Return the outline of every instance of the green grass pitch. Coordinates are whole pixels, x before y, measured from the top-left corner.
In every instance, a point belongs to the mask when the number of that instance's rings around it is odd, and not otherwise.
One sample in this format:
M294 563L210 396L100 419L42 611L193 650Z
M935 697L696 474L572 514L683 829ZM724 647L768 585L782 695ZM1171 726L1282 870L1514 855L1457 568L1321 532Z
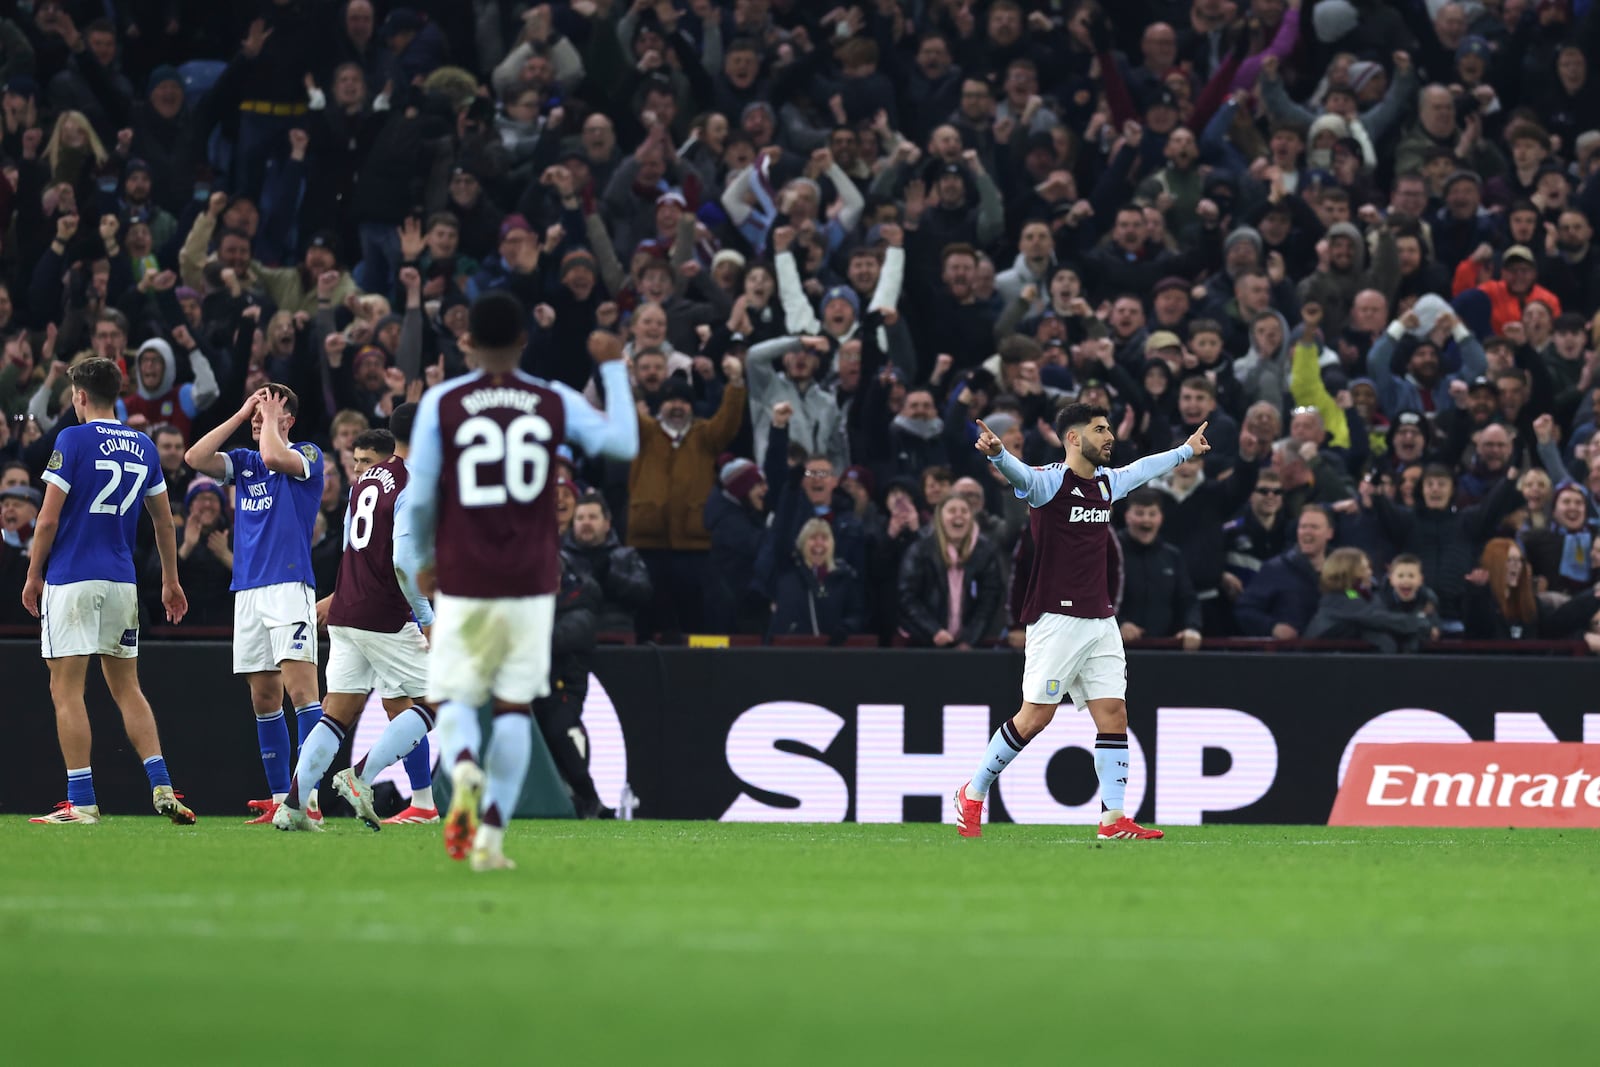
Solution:
M41 827L0 819L0 1059L14 1065L395 1063L758 1064L1518 1063L1591 1061L1596 1031L1595 964L1600 955L1600 837L1593 832L1371 830L1289 827L1174 828L1164 843L1094 843L1087 828L992 827L981 841L960 841L951 826L763 826L690 823L517 823L506 841L519 871L476 876L444 857L436 827L388 827L378 836L340 819L324 835L284 834L218 817L181 829L152 818L118 817L96 827Z

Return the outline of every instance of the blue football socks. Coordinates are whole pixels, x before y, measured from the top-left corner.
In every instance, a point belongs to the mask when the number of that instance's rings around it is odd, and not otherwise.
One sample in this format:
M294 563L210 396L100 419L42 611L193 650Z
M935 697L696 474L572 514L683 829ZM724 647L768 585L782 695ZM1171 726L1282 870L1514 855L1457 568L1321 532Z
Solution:
M258 738L262 761L270 791L275 798L280 797L288 792L293 769L292 764L292 748L284 712L280 710L268 718L257 718Z
M143 761L144 768L150 785L152 789L162 786L170 787L172 783L163 756L155 755Z
M91 768L87 767L79 769L67 769L67 801L76 807L91 807L96 805Z

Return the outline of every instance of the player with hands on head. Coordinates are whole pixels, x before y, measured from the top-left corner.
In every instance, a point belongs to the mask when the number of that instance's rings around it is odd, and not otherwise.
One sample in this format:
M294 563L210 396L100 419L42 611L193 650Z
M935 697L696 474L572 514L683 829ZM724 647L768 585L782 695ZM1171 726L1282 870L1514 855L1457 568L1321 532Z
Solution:
M1036 468L1023 464L980 419L976 446L1030 505L1030 526L1035 549L1018 622L1026 627L1023 701L1020 710L994 733L977 774L955 793L958 833L964 837L980 837L984 802L1000 773L1053 718L1060 702L1069 692L1089 711L1097 731L1094 755L1102 805L1098 836L1103 839L1158 839L1164 833L1138 825L1123 809L1128 772L1125 652L1116 619L1113 590L1120 584L1119 557L1111 548L1112 504L1143 484L1210 450L1204 422L1182 446L1115 468L1106 467L1117 439L1105 407L1073 402L1058 414L1053 430L1065 447L1065 461Z
M235 592L234 673L246 676L257 725L259 746L271 797L249 804L259 815L253 822L267 824L289 792L292 772L292 752L283 704L286 690L296 711L299 740L302 746L322 714L318 684L315 598L311 551L324 483L323 452L311 442L291 443L288 438L298 411L298 398L289 387L274 382L249 395L238 411L187 449L185 460L192 469L237 487L232 588ZM222 450L229 439L247 422L260 449ZM308 812L316 810L314 790Z

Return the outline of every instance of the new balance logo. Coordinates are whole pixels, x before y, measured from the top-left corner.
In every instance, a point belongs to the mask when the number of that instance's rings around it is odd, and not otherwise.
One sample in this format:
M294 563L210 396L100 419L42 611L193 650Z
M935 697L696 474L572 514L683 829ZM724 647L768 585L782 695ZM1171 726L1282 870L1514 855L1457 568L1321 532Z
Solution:
M1072 495L1080 498L1084 498L1080 488L1074 487L1072 490Z
M1110 521L1111 515L1111 510L1107 508L1096 508L1080 506L1074 506L1069 515L1069 522L1082 522L1105 523Z

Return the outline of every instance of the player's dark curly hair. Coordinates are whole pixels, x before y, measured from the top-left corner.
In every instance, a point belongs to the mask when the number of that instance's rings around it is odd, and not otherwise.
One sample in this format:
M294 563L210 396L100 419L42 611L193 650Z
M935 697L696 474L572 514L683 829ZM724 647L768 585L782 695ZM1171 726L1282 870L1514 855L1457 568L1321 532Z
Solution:
M1067 432L1072 429L1086 427L1096 418L1104 417L1109 421L1110 413L1106 407L1100 405L1081 403L1071 403L1061 409L1056 418L1054 428L1058 436L1064 439Z
M355 437L352 448L370 451L383 455L391 455L395 452L396 444L396 436L388 430L382 429L370 429Z

